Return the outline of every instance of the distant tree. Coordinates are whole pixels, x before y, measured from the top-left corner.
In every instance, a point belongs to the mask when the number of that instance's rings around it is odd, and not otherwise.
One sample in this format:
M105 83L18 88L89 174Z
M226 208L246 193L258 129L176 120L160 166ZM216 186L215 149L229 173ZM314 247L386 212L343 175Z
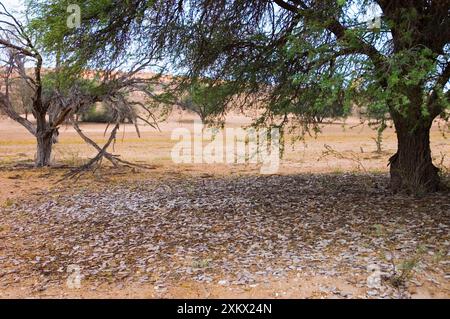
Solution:
M24 114L26 119L28 119L28 115L32 112L32 108L33 100L32 102L33 92L25 80L21 78L16 79L12 80L11 91L11 99L12 107L20 114Z
M0 68L0 110L9 117L23 126L36 138L37 146L35 165L39 167L50 165L53 144L56 143L60 125L67 121L74 121L74 114L87 109L96 102L102 102L112 115L110 123L114 125L111 135L106 145L110 144L120 124L125 118L132 119L138 132L137 120L140 119L152 125L153 124L139 114L135 108L140 107L149 113L144 102L146 96L150 97L150 87L154 80L138 78L137 73L148 64L148 60L140 60L140 64L132 67L126 71L118 72L114 68L95 72L89 76L84 69L61 64L43 73L44 56L49 56L49 52L43 54L39 48L39 29L34 29L29 26L25 26L0 3L0 60L2 64ZM21 109L17 105L17 94L23 94L24 98L31 94L31 105L25 105L33 114L34 122L21 116ZM114 164L121 161L107 152L85 136L81 136L99 151L100 156L96 156L92 164L105 156ZM129 98L131 94L140 91L144 96L141 102ZM83 134L75 122L78 134ZM27 86L26 92L20 90Z
M233 89L226 83L215 84L206 80L196 81L190 84L184 93L182 93L182 98L177 102L176 98L174 103L179 105L184 109L188 110L197 114L203 123L208 124L225 111L226 104L230 97L230 91Z
M24 126L30 133L36 137L37 143L36 166L44 166L49 164L51 152L52 144L56 139L58 127L62 122L65 112L57 112L48 117L49 102L44 102L42 78L41 73L43 60L41 55L33 44L24 27L15 17L8 12L4 6L0 2L1 15L6 21L2 20L0 23L0 45L2 61L4 64L1 69L2 86L0 93L0 107L4 113L17 122ZM17 111L13 104L14 99L11 93L13 84L18 78L26 82L33 92L32 101L32 111L36 121L36 126L27 119L22 117ZM25 68L26 62L34 63L34 75L29 75Z
M115 121L114 116L114 112L110 108L106 107L101 103L97 103L83 110L80 110L76 115L80 122L89 123L112 123ZM120 123L133 123L133 119L126 115L121 118Z

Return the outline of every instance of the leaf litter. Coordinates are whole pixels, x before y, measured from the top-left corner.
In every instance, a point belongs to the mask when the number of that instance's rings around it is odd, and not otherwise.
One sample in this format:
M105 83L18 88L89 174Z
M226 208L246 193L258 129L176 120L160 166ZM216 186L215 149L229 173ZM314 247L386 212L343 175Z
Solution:
M8 229L0 232L0 285L5 287L28 278L38 278L37 290L66 283L68 265L78 265L84 281L100 283L152 283L157 291L164 291L168 285L190 280L206 283L217 283L221 286L255 286L273 277L284 278L295 272L310 276L319 275L347 279L358 287L365 287L370 265L376 264L384 275L392 270L392 259L399 261L409 259L421 245L428 251L415 267L415 274L448 292L448 277L450 273L450 198L447 193L438 193L419 198L398 194L391 194L387 188L388 178L384 175L370 175L371 183L361 183L361 176L350 174L248 176L228 177L148 179L93 189L87 188L73 192L48 192L35 199L2 208L3 224L8 225ZM368 290L367 297L395 297L399 291L383 282L381 289ZM333 287L327 292L348 297L352 293L341 293ZM423 283L413 279L417 287Z

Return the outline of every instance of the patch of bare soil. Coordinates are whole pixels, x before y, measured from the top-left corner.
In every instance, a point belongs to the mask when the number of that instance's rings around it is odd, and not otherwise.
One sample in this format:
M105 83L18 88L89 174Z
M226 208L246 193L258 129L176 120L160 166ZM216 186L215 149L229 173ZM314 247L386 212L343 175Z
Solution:
M161 177L124 182L81 186L76 189L43 190L36 198L13 202L1 208L0 251L0 297L16 297L258 297L365 298L450 297L450 237L450 197L448 192L434 194L419 198L391 194L386 188L388 179L385 175L315 174L272 176L234 176L223 178L208 175L182 178L165 174ZM70 285L78 271L81 277L80 289L69 289Z

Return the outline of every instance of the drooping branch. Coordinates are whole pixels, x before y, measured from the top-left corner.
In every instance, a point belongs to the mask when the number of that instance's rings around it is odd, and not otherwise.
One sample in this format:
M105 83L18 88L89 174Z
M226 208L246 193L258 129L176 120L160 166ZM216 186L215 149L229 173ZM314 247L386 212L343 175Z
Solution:
M21 116L17 113L12 104L10 95L12 88L12 79L15 71L24 69L23 61L13 49L9 48L6 52L8 57L5 62L6 64L3 68L1 75L3 79L4 86L3 90L0 90L0 108L6 115L26 128L32 135L36 135L36 126L26 119Z
M372 61L376 67L381 69L384 68L384 57L374 46L369 43L364 41L356 36L352 36L351 39L346 39L350 35L348 28L341 23L338 19L328 16L321 16L314 8L310 8L304 1L299 0L293 1L296 5L290 3L282 0L274 0L274 2L282 8L296 14L302 15L311 19L312 18L318 23L325 23L324 27L329 31L334 34L337 40L354 43L351 48L347 47L346 54L363 54L368 56Z
M105 145L101 148L94 142L90 139L79 129L78 125L73 125L79 135L89 144L95 147L98 151L97 155L86 163L72 170L68 173L64 175L63 179L68 178L79 178L82 174L90 169L94 166L100 163L104 156L107 158L113 163L114 167L118 165L108 156L112 154L110 154L106 151L112 142L116 137L117 130L119 129L120 125L119 123L116 123Z
M430 112L431 117L433 118L439 115L443 111L443 107L441 103L438 103L439 91L442 92L445 86L448 82L450 77L450 63L449 61L443 71L438 78L428 98L427 103L428 108ZM447 90L447 97L449 93Z
M84 141L91 146L96 149L97 153L95 157L91 159L85 164L72 170L67 174L65 175L63 179L68 178L78 178L84 173L89 170L93 169L95 170L101 163L103 158L105 158L115 167L119 167L119 165L144 169L150 169L154 168L153 166L138 164L127 161L119 158L119 156L108 152L107 150L111 144L116 138L117 132L120 126L120 123L116 122L114 127L111 132L106 143L101 147L85 134L84 133L79 126L77 121L72 117L71 120L72 125L75 130Z
M0 92L0 110L1 110L9 117L23 126L34 136L36 135L36 127L28 120L19 115L14 109L9 99L4 93Z
M6 64L2 66L1 75L4 81L4 87L0 92L0 109L13 120L25 127L32 135L37 136L38 132L37 126L32 123L18 114L12 105L10 93L12 86L13 77L17 76L22 79L29 85L33 92L32 105L32 111L35 116L45 120L45 114L43 113L41 96L42 92L41 74L42 62L42 58L33 45L23 26L5 7L1 2L0 5L0 15L10 21L0 20L0 45L2 50L2 54L8 58L2 62ZM26 73L25 63L26 56L35 62L34 69L34 79Z

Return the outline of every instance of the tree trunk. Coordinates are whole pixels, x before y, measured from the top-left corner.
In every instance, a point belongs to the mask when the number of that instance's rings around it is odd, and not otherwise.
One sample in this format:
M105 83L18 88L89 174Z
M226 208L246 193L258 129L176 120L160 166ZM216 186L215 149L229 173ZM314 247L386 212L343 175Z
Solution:
M43 133L45 134L38 134L37 139L37 150L35 166L38 167L42 167L51 165L50 164L51 156L53 141L52 135L47 132Z
M433 165L431 154L429 132L430 134L431 123L426 124L415 122L417 126L413 128L408 127L406 120L398 120L394 120L396 129L398 144L397 153L389 159L390 165L391 187L394 192L403 191L409 193L424 193L437 191L439 189L440 181L438 173L438 168Z

